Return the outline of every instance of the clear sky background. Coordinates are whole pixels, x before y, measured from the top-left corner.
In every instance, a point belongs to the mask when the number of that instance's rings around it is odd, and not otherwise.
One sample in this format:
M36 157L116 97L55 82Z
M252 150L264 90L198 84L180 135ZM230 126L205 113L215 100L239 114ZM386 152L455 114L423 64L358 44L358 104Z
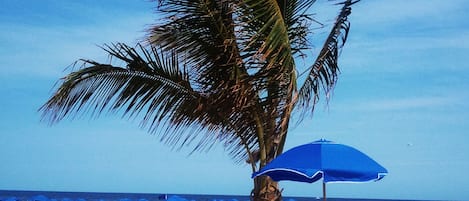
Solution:
M250 167L245 164L235 164L219 146L207 153L199 153L189 156L190 147L177 152L160 143L158 137L147 133L138 127L138 121L131 122L112 116L104 115L98 119L67 120L53 126L40 122L40 114L36 111L50 96L55 82L70 71L63 70L78 58L86 58L106 61L107 57L97 46L105 43L118 42L134 43L145 35L144 29L158 18L153 12L153 3L142 0L87 0L73 1L51 0L40 1L24 0L0 0L0 189L21 190L171 193L210 194L248 194L252 187ZM313 116L290 130L286 148L324 138L353 146L368 154L388 169L389 175L379 182L362 184L328 184L328 194L332 197L342 197L465 200L469 200L469 132L469 15L469 2L465 0L392 0L364 0L353 7L351 35L340 59L341 73L338 84L328 105L321 103ZM281 182L285 195L306 196L321 196L321 184ZM319 20L330 24L337 7L327 6L329 15L316 10ZM320 36L329 29L317 31ZM299 61L298 65L308 64L308 61Z

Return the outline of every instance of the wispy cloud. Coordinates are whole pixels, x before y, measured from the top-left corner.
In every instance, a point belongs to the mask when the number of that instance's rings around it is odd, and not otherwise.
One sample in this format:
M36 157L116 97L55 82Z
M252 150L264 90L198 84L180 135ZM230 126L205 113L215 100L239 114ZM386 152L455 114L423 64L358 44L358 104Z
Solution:
M27 74L41 76L52 76L57 77L57 74L62 74L63 69L76 60L81 58L100 59L106 59L104 53L96 46L104 43L117 42L123 42L134 43L144 35L144 26L152 22L153 17L149 14L145 14L130 16L112 21L90 25L70 26L36 26L20 24L0 24L0 29L5 30L0 33L0 44L2 47L0 56L1 70L0 75L19 74Z
M419 20L426 21L429 23L436 23L442 20L446 20L467 11L468 6L467 1L463 0L442 1L440 0L415 0L411 1L403 0L395 0L391 1L362 1L355 6L353 11L354 13L351 17L352 19L368 25L371 24L382 24L386 26L399 23L406 23L410 21L415 21ZM356 13L360 13L360 15L355 15Z
M466 19L460 17L469 7L466 1L459 0L455 1L425 1L421 0L411 1L397 0L392 2L386 1L362 1L354 7L351 17L352 27L347 44L340 60L343 65L350 69L363 71L386 72L400 73L422 71L441 71L442 68L453 71L464 71L465 55L469 54L469 25Z
M435 97L413 97L411 98L394 99L384 100L375 100L369 101L359 104L358 103L358 108L374 111L406 110L419 109L425 109L433 107L438 107L450 104L454 104L455 100L453 98Z
M430 35L418 36L388 36L379 40L363 40L366 38L353 38L347 46L348 49L353 48L358 48L363 49L367 51L374 51L378 53L383 53L383 51L428 51L436 49L442 49L446 48L451 49L464 49L469 50L469 29L463 31L437 35L435 36Z

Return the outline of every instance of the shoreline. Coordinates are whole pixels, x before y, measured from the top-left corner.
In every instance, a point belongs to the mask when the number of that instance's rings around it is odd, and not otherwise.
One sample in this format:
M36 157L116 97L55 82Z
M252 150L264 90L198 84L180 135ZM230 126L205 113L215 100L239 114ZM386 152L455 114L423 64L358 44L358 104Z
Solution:
M70 191L48 191L26 190L0 190L0 201L250 201L249 195L228 195L206 194L181 194L173 193L139 193L117 192L92 192ZM423 200L401 199L391 199L369 198L340 198L330 197L327 201L409 201L444 201L442 200ZM309 201L322 200L322 197L282 196L284 201Z

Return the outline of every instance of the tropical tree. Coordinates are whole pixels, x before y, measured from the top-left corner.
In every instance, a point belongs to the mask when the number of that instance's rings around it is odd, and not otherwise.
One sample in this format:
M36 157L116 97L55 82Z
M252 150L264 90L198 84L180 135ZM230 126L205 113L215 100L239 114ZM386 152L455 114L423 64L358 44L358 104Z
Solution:
M296 106L299 112L312 112L321 95L329 93L336 83L338 72L337 62L340 49L345 42L350 25L347 18L351 11L351 5L358 1L348 0L337 3L341 8L324 44L311 65L298 67L295 60L304 56L304 50L311 48L311 28L315 21L308 12L316 0L159 0L157 10L163 18L148 30L148 35L143 43L132 46L120 43L102 46L112 59L107 63L88 60L79 60L80 67L61 79L59 86L53 95L40 109L43 119L52 123L80 114L89 113L93 116L106 111L120 111L127 117L141 119L141 126L160 136L162 141L174 147L192 145L194 151L210 149L215 143L222 143L235 161L249 163L254 173L283 152L292 113ZM281 198L278 184L267 177L254 178L253 200L275 200ZM297 83L299 69L306 69L302 84Z

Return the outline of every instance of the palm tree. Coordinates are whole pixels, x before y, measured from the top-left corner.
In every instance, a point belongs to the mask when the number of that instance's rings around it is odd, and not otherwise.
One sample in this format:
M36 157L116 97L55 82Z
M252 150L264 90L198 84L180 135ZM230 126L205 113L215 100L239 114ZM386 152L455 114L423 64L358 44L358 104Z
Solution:
M157 9L163 18L159 24L152 26L143 45L130 46L122 43L106 45L102 48L112 57L114 62L102 63L90 60L79 60L81 67L63 78L56 92L40 109L44 120L55 123L65 118L86 113L97 115L105 111L122 111L124 116L141 119L141 126L160 136L165 143L176 147L191 144L196 150L208 150L214 143L222 143L236 162L246 161L250 164L253 172L259 170L283 151L293 109L297 106L300 112L312 112L321 94L328 94L336 83L338 71L337 59L339 50L345 42L349 28L347 17L351 11L351 5L358 1L349 0L339 3L342 7L322 48L313 64L306 67L304 82L299 86L295 59L303 55L304 50L310 48L310 26L314 21L307 12L316 0L233 0L159 0ZM278 184L265 177L255 178L252 196L255 200L267 199L272 200L281 198Z

